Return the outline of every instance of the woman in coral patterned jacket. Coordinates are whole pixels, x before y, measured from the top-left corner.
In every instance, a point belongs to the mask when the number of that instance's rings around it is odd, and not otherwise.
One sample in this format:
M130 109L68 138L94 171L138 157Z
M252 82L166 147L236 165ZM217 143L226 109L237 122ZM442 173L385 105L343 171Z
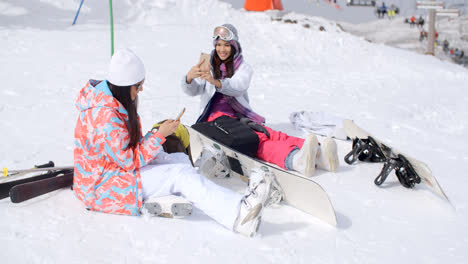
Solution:
M143 205L148 205L149 198L171 195L182 195L209 216L228 229L250 236L255 235L259 225L263 206L269 195L271 180L260 174L243 195L239 194L216 184L199 174L193 167L184 153L184 161L167 162L173 154L164 153L162 146L167 137L177 129L179 121L168 120L159 126L158 130L148 132L143 136L136 105L138 93L143 90L145 71L142 61L130 50L124 49L115 53L111 59L107 81L90 80L80 92L76 104L80 112L75 129L74 172L75 170L73 189L76 195L88 209L108 213L131 215L139 215Z
M115 55L111 64L108 81L102 81L90 80L80 92L76 104L80 112L75 131L75 147L74 154L75 164L74 191L80 200L82 200L89 209L110 213L133 215L138 215L142 204L142 190L140 168L146 165L156 157L162 150L162 145L165 141L165 137L173 133L179 122L168 121L159 128L155 133L149 132L143 137L135 100L138 93L143 89L144 75L144 68L142 63L130 50L125 50ZM128 71L128 76L120 73L129 64L134 65L133 71Z

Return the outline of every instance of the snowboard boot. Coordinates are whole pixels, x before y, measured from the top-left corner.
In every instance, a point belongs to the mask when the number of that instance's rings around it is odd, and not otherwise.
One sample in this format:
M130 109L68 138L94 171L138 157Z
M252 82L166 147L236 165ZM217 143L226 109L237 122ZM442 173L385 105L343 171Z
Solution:
M193 207L191 202L182 197L173 195L158 197L152 197L144 202L142 213L147 214L153 216L157 216L169 218L180 218L191 215Z
M250 237L255 236L257 232L261 222L261 217L264 206L269 196L271 187L271 180L269 176L264 174L260 172L255 175L253 180L249 182L249 186L246 191L246 193L241 202L238 216L234 224L233 230L245 236Z
M261 181L264 177L268 177L269 178L271 182L271 186L269 194L267 199L263 205L265 208L270 206L274 204L279 204L283 198L284 194L282 189L277 180L273 172L269 170L266 166L262 166L261 168L256 168L252 169L250 175L249 180L249 184L254 185L259 184L255 182L257 182Z
M209 177L213 177L222 178L229 177L231 172L228 159L224 152L220 149L216 148L213 146L204 146L200 157L194 165L199 167L198 172L202 175Z
M306 139L301 149L294 155L292 164L293 170L301 173L307 177L311 177L315 171L316 159L318 148L318 140L314 133L310 133Z
M319 169L326 170L331 172L335 172L339 166L339 161L337 151L337 145L335 141L335 140L330 137L327 137L322 143L319 148L317 158L316 165L317 163L317 169Z

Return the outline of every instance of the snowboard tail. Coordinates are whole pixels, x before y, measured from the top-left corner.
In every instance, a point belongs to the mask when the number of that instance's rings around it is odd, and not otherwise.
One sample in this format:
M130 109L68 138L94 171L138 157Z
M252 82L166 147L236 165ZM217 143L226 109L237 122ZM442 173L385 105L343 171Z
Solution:
M239 176L244 180L248 180L250 172L252 168L259 168L263 167L273 172L283 192L283 201L296 208L320 219L333 226L337 225L336 217L334 209L327 194L320 185L308 178L290 171L287 171L275 165L259 160L253 158L234 150L208 137L188 126L186 126L189 132L190 136L191 153L193 160L197 160L200 156L204 146L211 146L222 149L228 158L232 174Z

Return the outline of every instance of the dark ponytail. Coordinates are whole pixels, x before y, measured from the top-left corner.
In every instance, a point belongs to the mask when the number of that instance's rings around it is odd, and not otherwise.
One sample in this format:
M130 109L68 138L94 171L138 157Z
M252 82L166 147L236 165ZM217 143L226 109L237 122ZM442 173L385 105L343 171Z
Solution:
M126 149L132 148L136 147L140 139L140 134L141 134L137 111L138 97L133 101L131 98L131 86L133 85L127 86L118 86L108 82L110 90L115 98L122 104L127 111L129 120L127 124L130 137L130 141Z

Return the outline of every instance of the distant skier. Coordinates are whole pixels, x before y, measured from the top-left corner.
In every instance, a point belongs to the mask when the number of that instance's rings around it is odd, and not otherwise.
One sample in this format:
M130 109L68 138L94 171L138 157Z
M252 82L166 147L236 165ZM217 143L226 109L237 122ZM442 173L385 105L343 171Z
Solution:
M418 27L422 29L424 26L425 21L423 17L421 15L418 19L417 23Z
M381 8L380 7L376 7L375 10L376 13L378 18L380 19L382 15L381 12Z
M380 8L381 18L384 18L387 14L387 8L384 1L383 3L382 1L382 4Z
M453 55L457 58L459 59L463 57L464 55L464 54L463 50L459 50L457 47L454 51Z
M394 10L396 10L396 6L393 4L391 4L390 8L388 10L388 15L389 19L393 19L395 16L396 11Z
M184 154L177 160L177 154L164 154L162 146L168 136L174 132L179 125L179 121L169 120L161 124L157 130L149 131L143 135L137 109L138 95L142 92L145 79L145 69L141 60L129 49L116 51L110 62L107 80L99 81L91 79L80 92L75 105L80 111L75 130L75 144L74 154L75 170L73 190L78 198L85 204L87 209L101 212L128 215L139 215L149 198L171 195L180 195L191 201L197 207L226 228L247 236L254 236L260 223L263 206L270 192L271 178L258 174L244 196L216 184L196 172ZM160 155L166 158L159 159ZM174 161L168 163L168 159Z
M222 116L227 116L234 118L240 116L249 118L252 123L259 140L258 148L256 152L257 158L277 165L284 169L297 171L308 177L313 175L316 167L334 172L339 164L335 141L331 138L327 138L320 146L315 135L311 134L304 139L291 136L262 125L265 119L253 111L249 103L248 91L254 70L244 60L237 30L232 24L225 24L214 29L213 38L214 49L211 53L211 72L201 72L200 63L192 67L188 73L183 77L181 85L184 92L189 96L201 96L200 113L197 123L213 121Z
M419 40L419 41L423 41L427 36L426 32L424 31L420 31Z
M446 54L449 50L449 43L447 39L446 38L443 42L443 50Z
M411 16L410 21L410 27L414 27L414 26L416 22L415 16L413 16L415 15Z

